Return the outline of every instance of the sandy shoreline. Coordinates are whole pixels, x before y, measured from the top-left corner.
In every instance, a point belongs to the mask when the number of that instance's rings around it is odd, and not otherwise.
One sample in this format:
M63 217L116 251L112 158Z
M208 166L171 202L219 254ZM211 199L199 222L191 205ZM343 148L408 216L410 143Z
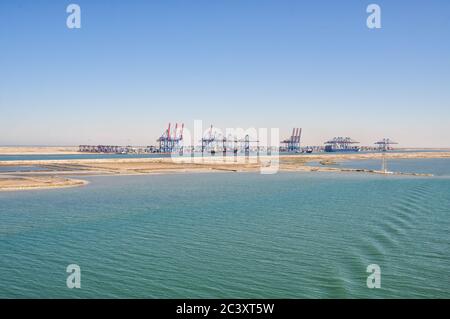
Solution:
M175 173L226 172L259 172L262 167L268 167L277 163L276 157L262 156L258 158L254 157L229 157L225 158L219 157L174 158L140 158L100 159L40 160L0 161L0 167L6 167L11 166L12 171L0 172L0 190L18 190L52 188L70 187L86 185L87 181L61 177L62 175L69 176L136 175L162 174ZM338 167L320 166L309 166L307 162L321 162L325 164L348 160L380 159L384 157L382 153L365 153L337 154L308 154L279 156L279 171L312 172L356 172L383 173L379 171L348 169ZM385 153L386 158L395 159L450 158L450 152L426 152L396 153ZM15 166L39 166L41 170L37 171L13 171Z
M24 177L10 176L12 177L0 178L0 191L10 191L31 190L61 188L73 187L82 186L88 184L88 182L84 180L75 179L67 178L63 178L51 176L42 176Z
M0 146L0 155L63 155L86 154L99 154L97 153L81 153L78 146ZM409 148L400 149L398 150L417 152L423 151L424 150L429 151L450 152L450 148L437 148L421 149ZM342 155L347 155L346 153Z
M50 146L46 147L38 146L34 147L20 146L0 146L0 155L62 155L79 154L78 147L72 146Z
M277 157L265 156L255 157L233 156L223 157L219 156L209 157L202 157L198 156L193 158L189 157L169 158L171 157L159 158L114 158L80 159L30 160L24 160L0 161L0 167L15 166L38 166L46 168L50 170L67 170L71 168L75 170L91 170L95 169L116 171L127 170L139 170L180 169L196 169L200 168L225 169L231 169L235 170L244 169L258 169L264 164L275 160ZM435 152L381 153L330 153L287 155L279 155L280 168L285 168L302 166L309 162L336 162L350 160L382 159L384 157L387 159L420 159L443 158L450 158L450 152Z

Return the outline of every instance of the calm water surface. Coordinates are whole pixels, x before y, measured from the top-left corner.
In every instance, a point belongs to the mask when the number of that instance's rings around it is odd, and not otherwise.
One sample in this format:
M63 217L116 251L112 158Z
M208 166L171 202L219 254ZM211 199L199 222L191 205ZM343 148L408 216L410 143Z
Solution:
M346 298L450 298L450 234L450 178L443 176L427 178L335 173L281 173L274 175L213 173L109 177L90 177L91 183L85 187L54 190L0 193L0 297L107 297L141 297L192 298L201 297ZM66 289L66 266L73 263L80 265L82 273L82 288L77 290ZM374 263L380 265L382 273L382 289L368 289L366 285L366 266Z
M393 172L414 173L432 174L436 176L450 176L450 159L446 158L431 158L429 159L387 159L386 161L388 170ZM382 166L382 159L366 159L362 160L339 161L336 164L326 165L332 167L353 168L358 169L381 170ZM318 162L311 162L307 165L322 167L323 165Z
M437 176L450 176L450 159L446 158L441 159L437 158L435 159L387 159L387 169L390 171L399 172L422 173L433 174ZM381 169L381 160L379 159L377 160L368 160L346 161L339 164L343 167L352 168L360 168L373 169L377 170Z

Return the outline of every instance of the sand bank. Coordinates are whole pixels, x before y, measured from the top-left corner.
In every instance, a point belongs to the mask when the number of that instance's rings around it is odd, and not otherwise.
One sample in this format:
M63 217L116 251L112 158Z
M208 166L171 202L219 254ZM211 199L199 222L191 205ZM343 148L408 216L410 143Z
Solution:
M263 166L273 165L277 161L276 157L265 156L244 158L244 156L233 157L233 156L228 157L214 156L216 157L174 158L151 158L89 159L51 160L34 160L0 161L0 166L39 166L46 169L46 171L40 172L33 172L33 174L49 175L55 172L66 173L86 173L93 172L105 174L112 174L147 173L169 171L181 171L179 172L214 170L247 171L254 171L258 170ZM279 168L282 170L305 170L309 171L319 169L316 167L311 167L307 166L307 162L318 162L329 163L350 160L381 159L384 154L378 153L354 153L350 154L316 154L279 156ZM450 152L416 152L412 153L388 153L383 156L389 159L413 159L436 158L450 158ZM329 167L325 166L318 168L328 171L342 169Z
M73 187L85 185L89 182L77 179L63 178L52 176L42 176L24 177L12 176L10 177L0 177L0 191L9 191L28 190L43 189L56 188Z
M259 172L261 168L275 165L279 159L279 171L316 172L351 172L384 173L380 171L342 168L324 165L320 166L308 166L308 162L321 162L325 164L347 160L381 159L384 155L380 153L354 153L352 154L317 154L280 156L279 158L266 156L246 158L242 156L236 157L232 156L224 158L220 156L211 157L181 158L142 158L55 160L25 161L0 161L0 166L38 166L46 169L41 171L11 172L0 173L0 190L30 189L79 186L84 185L84 181L58 177L62 175L69 176L131 175L180 173L217 172ZM386 158L405 159L440 158L450 158L450 152L416 152L412 153L385 153Z
M79 154L78 147L51 147L53 146L45 147L39 147L11 146L0 146L0 155L60 155Z

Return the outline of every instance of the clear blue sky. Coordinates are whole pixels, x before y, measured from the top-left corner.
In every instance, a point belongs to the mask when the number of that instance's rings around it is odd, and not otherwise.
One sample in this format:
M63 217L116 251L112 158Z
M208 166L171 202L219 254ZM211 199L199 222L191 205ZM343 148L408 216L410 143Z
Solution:
M212 123L219 127L279 127L283 138L295 125L303 128L305 144L321 144L330 137L348 135L368 145L385 136L397 140L404 146L450 147L450 0L392 0L388 1L328 0L304 1L270 0L155 0L151 1L77 0L68 1L46 0L0 0L0 145L74 145L90 143L151 145L169 122L185 122L189 128L195 119L201 119L206 126ZM371 30L366 27L366 6L371 3L380 4L382 11L382 30ZM75 2L81 6L82 29L74 30L66 28L66 6Z

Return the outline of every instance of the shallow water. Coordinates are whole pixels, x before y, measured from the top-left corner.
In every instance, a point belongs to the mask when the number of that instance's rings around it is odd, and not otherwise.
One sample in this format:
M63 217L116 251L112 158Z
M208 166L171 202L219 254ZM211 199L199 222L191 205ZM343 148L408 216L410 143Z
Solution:
M415 173L432 174L436 176L450 176L450 158L432 158L428 159L386 159L387 167L388 171L407 173ZM382 164L382 159L366 159L362 160L340 161L335 164L326 166L335 167L361 169L376 170L381 170ZM312 162L307 165L318 166L324 166L318 162Z
M201 297L346 298L450 298L450 258L448 250L450 242L450 178L382 176L365 174L325 173L281 173L274 175L263 175L252 173L212 173L138 176L90 177L91 183L85 187L55 190L0 193L0 297L139 297L192 298ZM82 271L82 289L66 289L66 265L77 263ZM366 285L366 266L374 263L381 266L382 289L368 289Z
M13 166L0 166L0 173L5 172L24 172L39 171L43 171L48 170L47 168L36 166L19 166L15 165Z

